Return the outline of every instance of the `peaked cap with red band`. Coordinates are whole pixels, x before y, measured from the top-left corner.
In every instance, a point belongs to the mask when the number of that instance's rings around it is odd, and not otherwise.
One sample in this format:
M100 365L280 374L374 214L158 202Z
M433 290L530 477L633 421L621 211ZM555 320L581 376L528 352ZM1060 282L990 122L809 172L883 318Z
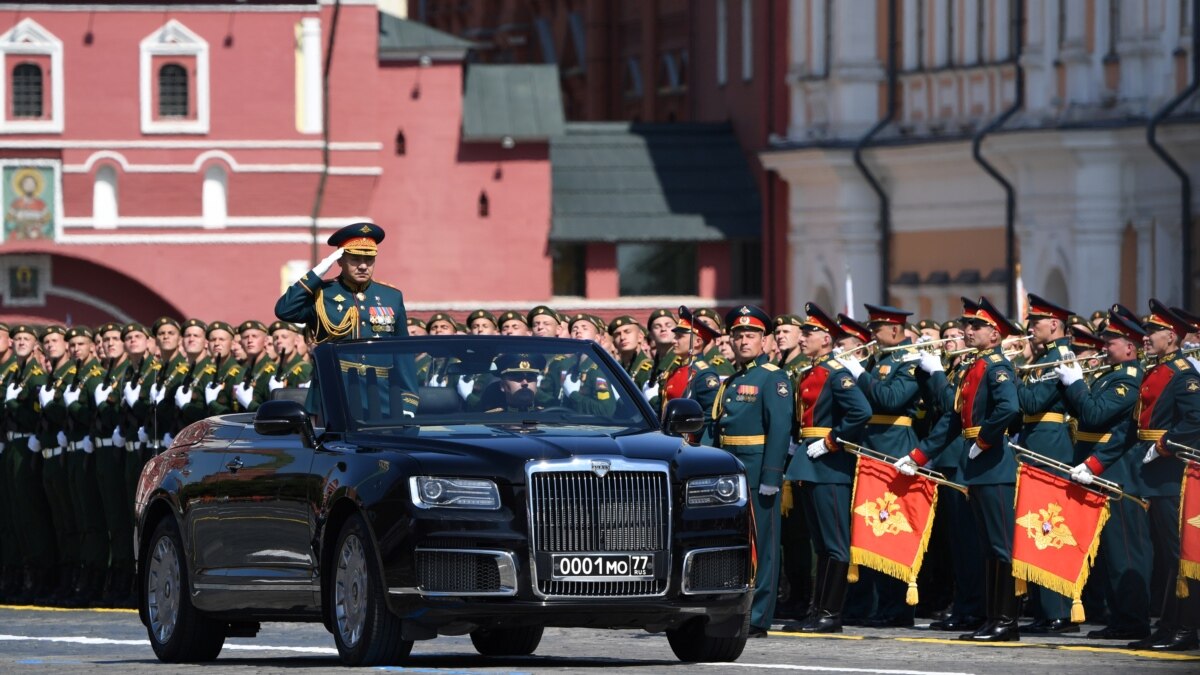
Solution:
M903 325L907 322L907 318L913 313L891 306L883 306L863 303L868 313L868 319L867 323L872 326L879 324L890 324ZM838 316L840 321L841 315Z
M1073 312L1047 300L1033 293L1029 293L1028 296L1029 307L1027 313L1026 320L1031 322L1036 319L1045 318L1059 319L1065 326Z
M1181 337L1192 331L1191 324L1158 300L1152 298L1149 302L1150 314L1142 325L1148 333L1163 329L1171 330Z
M1138 322L1130 319L1116 310L1118 304L1110 313L1105 329L1101 333L1101 337L1105 339L1122 338L1128 340L1136 345L1140 346L1146 333Z
M691 311L685 306L679 306L679 319L677 324L673 330L676 333L694 333L704 342L710 342L718 337L718 334L707 325L702 322L698 321Z
M972 319L987 323L999 331L1004 338L1023 334L1020 327L1006 317L985 297L981 296L978 302L978 307Z
M847 335L858 338L865 343L871 341L871 333L870 329L846 315L839 313L837 319L840 330Z
M1090 350L1103 351L1105 344L1103 340L1084 329L1080 326L1072 326L1070 343L1072 348L1083 350Z
M753 305L743 305L727 313L725 319L725 324L731 334L735 329L746 328L767 332L771 319L770 315L760 308Z
M837 322L832 318L820 307L814 303L808 302L805 306L805 312L807 317L802 327L804 331L817 330L828 332L835 340L842 336L843 332Z
M1178 316L1190 324L1191 328L1190 332L1196 332L1200 331L1200 316L1192 313L1180 307L1171 307L1171 310Z
M373 223L361 222L345 226L332 234L327 241L328 245L345 249L347 253L360 255L375 256L378 251L378 245L384 238L385 234L383 229Z
M977 302L965 296L959 296L963 307L963 311L961 317L961 321L966 321L974 318L979 306Z

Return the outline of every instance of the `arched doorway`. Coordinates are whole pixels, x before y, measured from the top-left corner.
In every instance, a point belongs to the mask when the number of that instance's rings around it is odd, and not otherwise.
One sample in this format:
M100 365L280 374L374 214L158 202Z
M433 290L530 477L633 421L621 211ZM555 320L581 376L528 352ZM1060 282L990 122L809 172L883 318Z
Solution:
M1065 277L1060 269L1056 267L1051 270L1047 276L1044 288L1044 297L1051 302L1057 304L1062 307L1070 307L1069 291Z
M0 321L93 326L112 321L124 323L134 321L149 323L161 316L181 317L179 310L152 289L116 270L88 260L41 251L7 252L0 256Z

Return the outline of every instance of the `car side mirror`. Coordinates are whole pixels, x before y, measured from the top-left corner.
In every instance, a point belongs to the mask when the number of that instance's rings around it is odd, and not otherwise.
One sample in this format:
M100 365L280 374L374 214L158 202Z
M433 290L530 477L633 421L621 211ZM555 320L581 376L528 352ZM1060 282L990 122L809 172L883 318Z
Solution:
M263 401L257 411L254 420L254 430L261 435L283 435L297 432L308 447L315 447L315 434L310 416L301 404L293 400L283 399Z
M704 427L704 413L699 403L692 399L680 398L668 402L663 413L662 425L665 435L680 436L687 433L697 433Z

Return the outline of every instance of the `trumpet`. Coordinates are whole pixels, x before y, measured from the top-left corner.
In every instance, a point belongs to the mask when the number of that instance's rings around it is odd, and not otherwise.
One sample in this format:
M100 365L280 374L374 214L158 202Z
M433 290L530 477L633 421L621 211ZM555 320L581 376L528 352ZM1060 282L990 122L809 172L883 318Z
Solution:
M1128 499L1138 504L1144 509L1149 509L1148 501L1126 493L1118 483L1098 477L1094 477L1090 485L1080 485L1086 490L1098 493L1107 493L1116 499ZM1017 459L1028 463L1032 462L1063 471L1069 474L1072 470L1073 466L1034 452L1013 442L1009 442L1009 446L1015 450Z
M1034 371L1049 368L1054 368L1061 365L1065 365L1095 359L1102 359L1106 358L1106 352L1101 352L1096 355L1088 357L1073 356L1068 358L1050 362L1042 363L1029 364L1018 366L1017 369L1021 371Z
M1177 449L1176 456L1187 461L1200 463L1200 449L1189 446L1169 440L1165 443Z
M847 451L854 455L867 457L893 465L899 459L873 449L838 438L837 441L843 445ZM963 494L968 496L968 487L955 483L947 479L944 474L922 467L918 466L916 470L918 474L937 484L957 490Z
M1125 364L1112 365L1114 364L1103 364L1096 366L1082 369L1082 374L1086 376L1103 374ZM1037 383L1051 381L1059 378L1055 372L1041 374L1028 380L1031 383Z
M940 352L942 344L955 340L961 340L961 336L960 337L944 338L936 340L928 340L881 348L880 353L888 353L910 349L921 349L925 350L932 349Z
M870 356L870 350L876 346L877 342L873 340L854 348L846 350L841 350L836 347L833 351L836 358L840 358L846 356L854 354L860 351L865 351L865 354L861 357L855 357L860 361L864 360Z

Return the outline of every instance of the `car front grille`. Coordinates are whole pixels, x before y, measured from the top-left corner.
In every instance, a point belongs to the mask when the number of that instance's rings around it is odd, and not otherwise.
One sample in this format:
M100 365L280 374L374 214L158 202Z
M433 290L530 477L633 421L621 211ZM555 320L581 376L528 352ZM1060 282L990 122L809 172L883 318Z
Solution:
M742 590L748 587L749 575L749 547L741 546L716 549L705 549L689 552L685 559L684 593L694 593L728 592Z
M419 587L421 591L440 593L499 593L502 589L500 567L497 559L493 556L482 553L426 550L417 550L416 559Z

